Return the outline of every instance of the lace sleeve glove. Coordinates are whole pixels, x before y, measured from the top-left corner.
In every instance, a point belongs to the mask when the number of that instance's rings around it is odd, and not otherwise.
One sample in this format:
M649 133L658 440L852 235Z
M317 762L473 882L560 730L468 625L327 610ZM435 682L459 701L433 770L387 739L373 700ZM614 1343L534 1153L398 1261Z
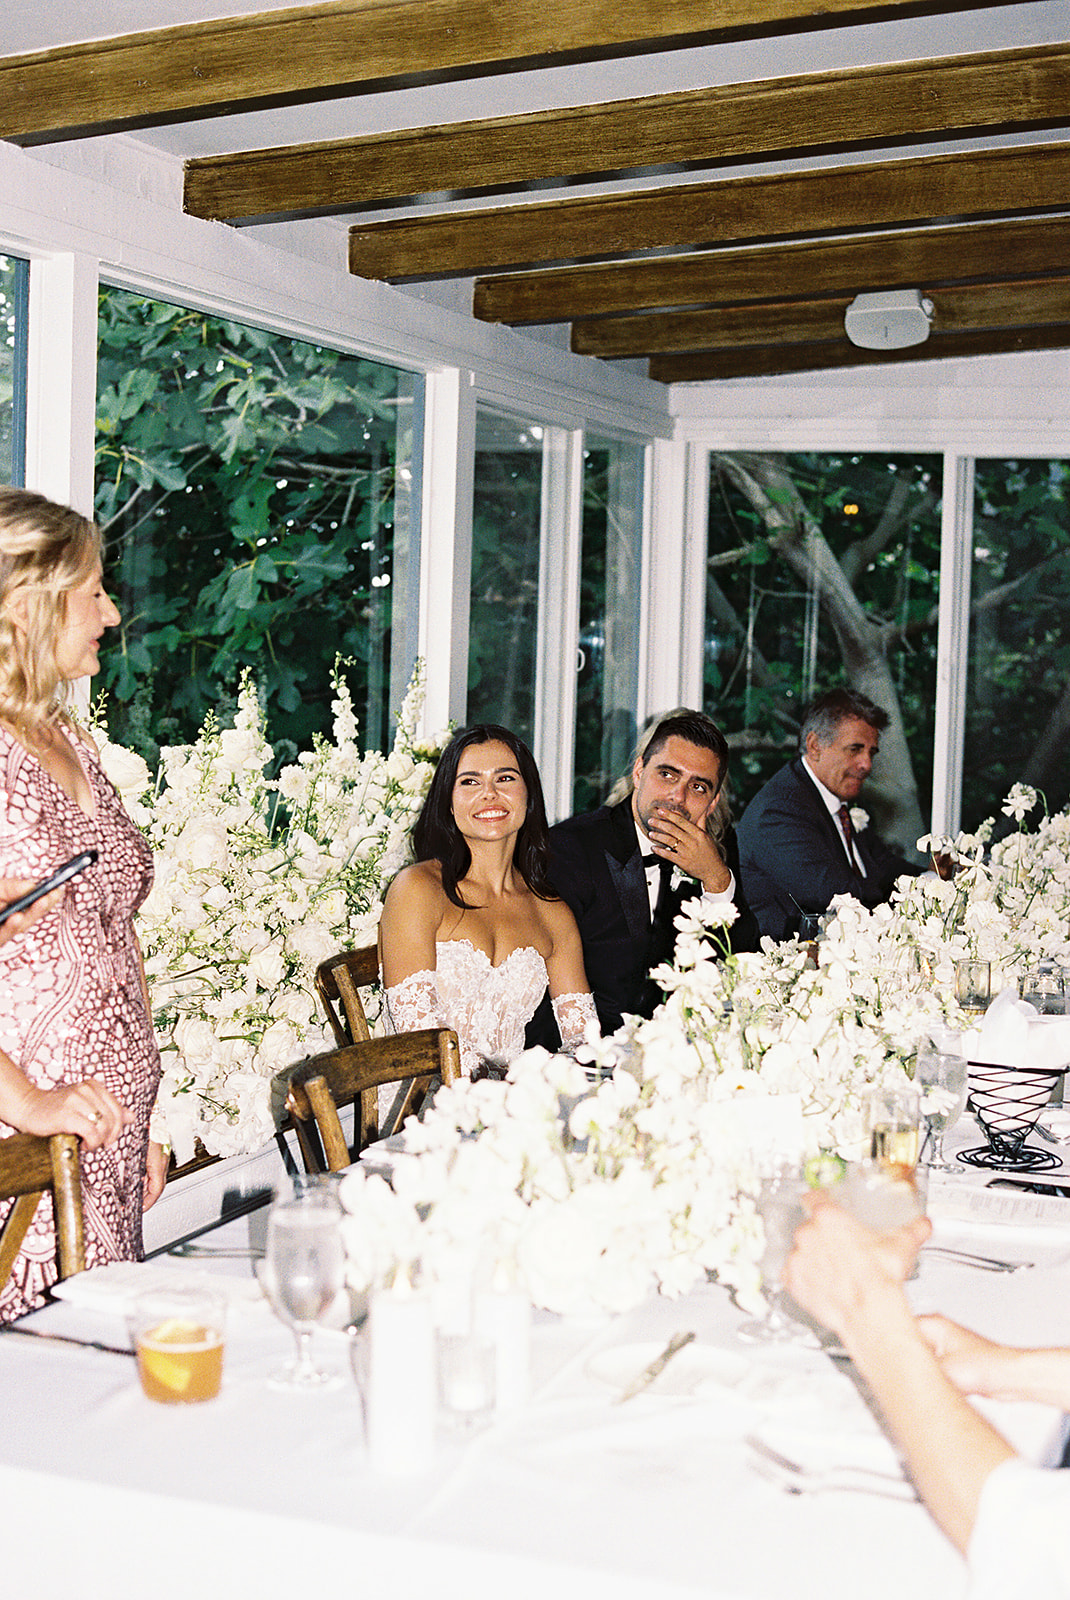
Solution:
M398 984L385 990L387 1022L390 1033L397 1034L432 1028L448 1028L454 1025L445 1014L438 992L436 976L434 970L422 970L409 975ZM471 1077L473 1069L481 1064L480 1057L458 1030L462 1076Z
M598 1021L594 998L588 991L563 995L552 999L551 1004L561 1037L561 1053L572 1054L584 1042L587 1025L593 1021L597 1027Z

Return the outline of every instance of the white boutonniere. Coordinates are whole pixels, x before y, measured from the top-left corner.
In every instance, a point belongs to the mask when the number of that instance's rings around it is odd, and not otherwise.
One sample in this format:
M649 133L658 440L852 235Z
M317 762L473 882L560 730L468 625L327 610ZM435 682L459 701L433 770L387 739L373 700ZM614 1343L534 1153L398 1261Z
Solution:
M851 807L849 813L852 826L855 833L859 833L863 831L868 827L869 821L869 814L864 808L858 807Z

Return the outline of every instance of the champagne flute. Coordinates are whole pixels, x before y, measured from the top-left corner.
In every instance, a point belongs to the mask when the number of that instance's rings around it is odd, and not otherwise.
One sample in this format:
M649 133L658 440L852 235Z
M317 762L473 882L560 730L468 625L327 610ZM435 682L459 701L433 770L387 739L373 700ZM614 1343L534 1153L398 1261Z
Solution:
M277 1316L291 1327L296 1341L296 1357L269 1377L270 1387L291 1390L313 1390L339 1381L340 1374L319 1369L312 1359L310 1347L313 1330L344 1285L345 1261L341 1229L342 1213L336 1196L327 1188L311 1188L287 1200L276 1201L269 1212L265 1258L261 1266L261 1282Z
M760 1266L765 1308L763 1317L748 1320L739 1327L738 1336L746 1342L779 1343L813 1343L813 1334L787 1313L782 1282L783 1271L794 1245L795 1233L807 1216L801 1202L807 1186L799 1167L784 1163L762 1178L756 1206L764 1226L765 1241Z
M915 1081L921 1091L920 1108L926 1127L930 1167L950 1171L944 1155L943 1144L945 1133L957 1121L965 1106L967 1094L967 1062L960 1056L935 1048L918 1050L915 1071Z

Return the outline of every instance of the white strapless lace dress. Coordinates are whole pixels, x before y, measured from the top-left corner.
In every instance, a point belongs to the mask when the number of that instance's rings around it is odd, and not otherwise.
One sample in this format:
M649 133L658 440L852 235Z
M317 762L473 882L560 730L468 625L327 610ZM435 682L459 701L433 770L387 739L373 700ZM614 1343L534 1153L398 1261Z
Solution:
M464 938L436 943L436 969L417 972L385 991L389 1031L398 1033L431 1027L450 1027L458 1034L464 1076L481 1066L504 1068L524 1050L524 1033L547 988L548 976L544 958L531 946L513 950L498 967L493 965L488 955ZM589 994L572 994L556 998L552 1003L566 1051L583 1041L587 1021L597 1019L593 999Z

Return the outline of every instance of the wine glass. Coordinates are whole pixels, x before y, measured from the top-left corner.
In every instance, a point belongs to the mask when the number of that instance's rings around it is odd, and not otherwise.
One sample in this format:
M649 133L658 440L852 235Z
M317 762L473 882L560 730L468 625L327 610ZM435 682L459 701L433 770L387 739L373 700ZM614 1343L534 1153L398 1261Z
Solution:
M944 1134L958 1119L966 1104L968 1067L965 1058L934 1048L925 1048L918 1051L915 1069L915 1081L920 1091L920 1111L926 1127L926 1142L929 1146L929 1164L932 1168L951 1170L943 1151Z
M870 1158L892 1178L909 1180L917 1163L920 1113L918 1088L914 1082L904 1079L876 1090L871 1094L867 1110L870 1139Z
M765 1300L764 1316L743 1322L738 1331L739 1337L748 1342L777 1343L812 1343L812 1333L787 1313L782 1282L783 1272L794 1244L795 1233L807 1216L801 1202L807 1187L800 1168L786 1163L762 1177L756 1206L764 1226L765 1242L760 1265L762 1289Z
M289 1199L276 1201L269 1211L265 1257L260 1270L261 1282L276 1314L292 1328L296 1343L296 1357L269 1377L270 1387L291 1390L311 1390L340 1381L340 1374L319 1369L312 1360L310 1348L313 1329L344 1285L345 1261L341 1229L342 1213L336 1196L329 1188L310 1188Z

